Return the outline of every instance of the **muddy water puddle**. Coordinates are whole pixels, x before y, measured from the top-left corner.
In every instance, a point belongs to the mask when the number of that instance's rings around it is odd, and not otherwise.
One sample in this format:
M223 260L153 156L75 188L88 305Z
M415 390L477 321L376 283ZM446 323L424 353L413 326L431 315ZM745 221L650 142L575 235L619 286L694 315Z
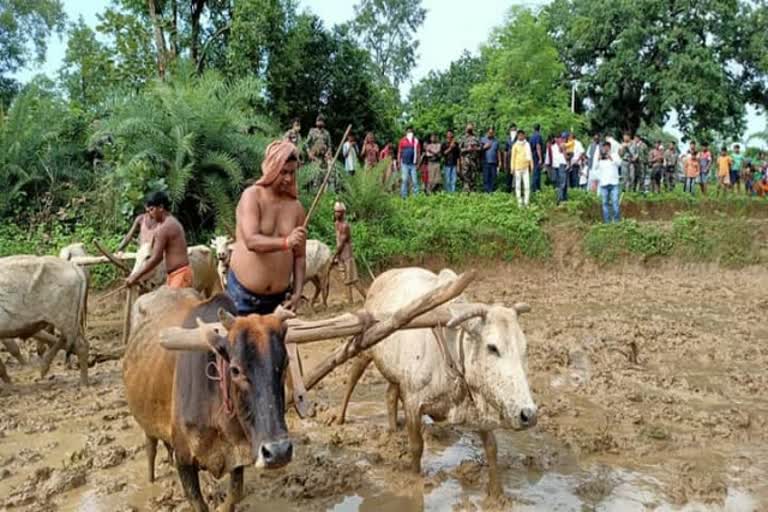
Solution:
M426 422L422 477L411 475L406 432L386 432L385 381L371 368L355 390L346 426L332 425L346 385L347 366L332 373L311 395L321 405L317 419L303 421L288 413L289 428L296 441L294 461L286 468L268 473L246 469L246 495L240 511L367 511L404 512L430 510L615 511L768 511L768 339L764 319L768 278L764 272L721 271L691 281L689 271L591 270L575 275L534 267L503 265L488 269L470 289L472 298L488 302L526 300L534 310L521 321L529 341L529 380L541 413L538 426L528 433L498 432L499 460L506 500L491 503L484 497L488 474L481 443L474 431ZM148 484L142 434L131 418L124 401L119 360L100 363L90 369L94 386L84 391L77 386L77 373L57 362L51 380L39 381L33 364L23 368L1 352L16 383L12 388L0 388L0 511L185 512L190 511L163 447L158 447L156 483ZM104 309L90 308L94 327L90 332L94 352L108 353L120 347L119 333L98 325L120 313L118 308ZM228 482L201 476L204 495L213 506L221 503ZM329 342L301 349L306 368L323 358L337 343Z

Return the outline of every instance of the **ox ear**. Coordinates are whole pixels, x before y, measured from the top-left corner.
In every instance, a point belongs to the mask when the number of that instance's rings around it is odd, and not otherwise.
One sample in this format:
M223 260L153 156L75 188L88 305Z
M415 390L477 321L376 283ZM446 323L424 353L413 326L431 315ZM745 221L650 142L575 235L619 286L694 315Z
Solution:
M515 303L513 307L517 314L520 315L531 312L531 307L529 304L522 302L518 302L520 303Z
M282 323L289 319L295 318L296 314L292 311L283 307L282 305L279 305L272 314L272 315L278 318Z
M463 304L459 305L451 306L451 318L446 325L448 328L454 328L471 319L476 318L484 318L487 314L487 307L482 304Z
M217 314L220 321L226 330L230 330L233 326L235 321L235 316L230 313L222 308L219 308Z

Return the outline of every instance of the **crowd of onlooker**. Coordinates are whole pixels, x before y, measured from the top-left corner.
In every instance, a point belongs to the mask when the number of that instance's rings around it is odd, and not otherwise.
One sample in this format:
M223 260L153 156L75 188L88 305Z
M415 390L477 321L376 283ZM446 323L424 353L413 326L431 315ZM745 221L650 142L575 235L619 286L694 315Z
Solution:
M544 182L554 187L558 204L568 199L568 190L578 188L590 190L601 195L605 222L619 221L619 197L622 189L646 194L672 190L681 182L685 191L694 194L699 190L706 195L710 182L717 187L718 193L739 192L764 197L768 192L768 157L762 152L755 158L746 158L739 144L713 151L707 143L690 142L687 150L681 153L676 142L645 141L638 135L624 134L621 142L608 135L595 134L586 147L573 133L566 132L544 137L538 124L528 133L513 124L506 135L498 136L492 127L483 134L476 133L474 125L470 123L459 138L449 129L443 138L433 132L421 141L410 125L397 143L386 142L381 148L370 131L361 142L351 133L341 147L344 167L349 174L387 162L384 180L389 183L392 176L399 177L401 197L405 198L410 194L442 192L452 193L457 190L493 192L499 187L515 193L520 207L528 206L531 195L540 191ZM305 150L309 160L327 164L331 154L331 140L322 116L318 116L316 126L309 131L306 142L302 144L298 121L285 136Z

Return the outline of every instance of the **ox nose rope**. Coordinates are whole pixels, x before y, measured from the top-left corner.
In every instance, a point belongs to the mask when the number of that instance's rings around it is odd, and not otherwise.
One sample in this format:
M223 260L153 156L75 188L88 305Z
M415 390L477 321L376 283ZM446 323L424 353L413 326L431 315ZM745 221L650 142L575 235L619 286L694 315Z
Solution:
M463 345L466 332L463 328L459 328L458 353L459 362L455 361L453 356L448 348L444 326L440 323L437 327L432 329L433 334L440 350L449 369L449 373L453 375L454 380L458 380L469 401L474 405L476 404L471 390L466 378L465 371L464 350Z
M216 361L210 361L206 368L206 375L209 380L217 381L222 402L221 410L230 418L234 413L234 408L230 393L231 376L229 374L229 363L217 354Z

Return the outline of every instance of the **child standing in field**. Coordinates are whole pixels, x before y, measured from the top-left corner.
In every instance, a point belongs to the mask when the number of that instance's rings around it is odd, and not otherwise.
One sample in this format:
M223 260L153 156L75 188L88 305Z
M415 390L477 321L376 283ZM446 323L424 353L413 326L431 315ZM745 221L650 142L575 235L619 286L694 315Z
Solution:
M686 159L684 163L684 169L686 180L685 179L684 192L690 192L693 196L695 193L695 185L699 178L701 167L697 151L695 149L691 149L691 151Z
M742 172L742 178L744 185L745 193L748 197L753 195L753 186L754 168L752 162L745 162Z
M722 147L720 155L717 162L718 170L718 196L721 192L725 193L730 187L730 179L732 160L730 156L728 155L726 147Z

